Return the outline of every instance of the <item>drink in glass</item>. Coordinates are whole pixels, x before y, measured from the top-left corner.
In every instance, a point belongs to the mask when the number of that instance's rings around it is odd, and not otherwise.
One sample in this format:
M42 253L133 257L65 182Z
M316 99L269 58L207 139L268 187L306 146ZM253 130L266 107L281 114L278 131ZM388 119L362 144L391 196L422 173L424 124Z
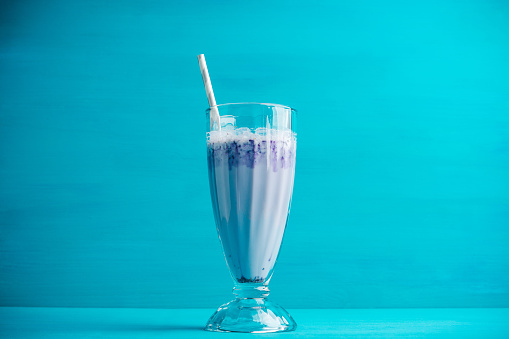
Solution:
M269 293L268 285L279 253L289 214L295 173L296 133L295 127L296 111L290 107L274 104L238 103L215 106L219 112L219 124L210 124L210 108L207 112L207 154L211 195L216 225L228 267L233 278L235 299L219 308L209 320L206 326L206 330L261 333L266 332L292 331L297 325L285 309L266 299Z

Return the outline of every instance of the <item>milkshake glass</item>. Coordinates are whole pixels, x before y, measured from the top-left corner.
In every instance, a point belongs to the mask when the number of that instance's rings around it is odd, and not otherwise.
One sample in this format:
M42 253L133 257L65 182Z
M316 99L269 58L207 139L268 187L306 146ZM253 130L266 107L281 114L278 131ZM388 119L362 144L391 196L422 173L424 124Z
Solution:
M220 119L211 124L210 115L211 108L207 110L207 153L210 189L216 226L228 267L234 282L235 299L221 306L210 318L205 329L212 331L246 332L255 333L290 331L295 329L296 323L286 310L266 299L269 293L268 285L279 253L284 232L287 224L292 195L295 171L296 139L296 111L290 107L274 104L250 103L235 103L216 106Z

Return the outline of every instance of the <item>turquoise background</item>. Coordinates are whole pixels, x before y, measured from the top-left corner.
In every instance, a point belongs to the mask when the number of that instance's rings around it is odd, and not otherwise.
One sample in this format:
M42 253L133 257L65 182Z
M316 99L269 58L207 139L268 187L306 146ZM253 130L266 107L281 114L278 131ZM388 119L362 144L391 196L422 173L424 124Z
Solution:
M196 56L204 52L206 56L218 103L247 101L274 102L293 106L299 110L297 172L290 223L271 285L272 299L289 308L398 307L509 307L509 3L495 0L387 1L63 1L1 1L0 15L0 306L140 307L215 307L230 299L232 286L213 223L206 164L204 111L207 104Z

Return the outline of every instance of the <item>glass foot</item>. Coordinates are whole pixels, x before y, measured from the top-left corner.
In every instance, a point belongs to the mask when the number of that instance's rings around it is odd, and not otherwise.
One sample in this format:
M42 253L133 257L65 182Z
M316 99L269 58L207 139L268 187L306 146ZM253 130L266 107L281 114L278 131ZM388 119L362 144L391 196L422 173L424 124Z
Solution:
M293 331L297 325L288 312L280 306L265 299L259 298L247 298L243 299L236 299L220 307L211 317L208 321L205 330L211 331L224 332L264 333L272 332Z

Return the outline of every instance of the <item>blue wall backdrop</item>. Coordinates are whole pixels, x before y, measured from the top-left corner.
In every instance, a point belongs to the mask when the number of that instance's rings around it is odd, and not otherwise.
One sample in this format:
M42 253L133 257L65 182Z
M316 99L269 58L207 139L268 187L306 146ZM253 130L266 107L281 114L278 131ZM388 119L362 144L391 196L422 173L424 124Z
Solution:
M272 298L287 307L509 307L509 4L503 0L349 1L44 1L1 1L0 16L0 306L215 307L230 299L232 285L213 223L206 164L204 111L207 105L196 56L205 52L218 103L256 101L289 104L299 110L299 138L297 173L291 219L275 274L271 283Z

